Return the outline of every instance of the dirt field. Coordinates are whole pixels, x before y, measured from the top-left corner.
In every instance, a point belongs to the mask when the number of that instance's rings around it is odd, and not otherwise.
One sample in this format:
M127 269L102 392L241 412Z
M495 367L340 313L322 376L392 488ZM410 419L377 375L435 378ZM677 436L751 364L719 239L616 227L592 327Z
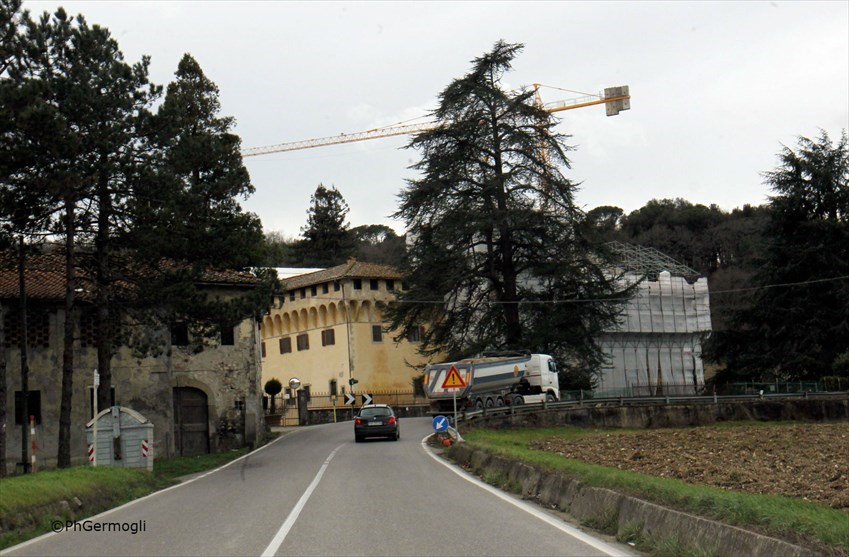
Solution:
M554 452L566 457L655 476L676 478L687 482L761 494L778 494L820 502L849 513L849 422L820 424L776 424L692 428L684 429L649 430L638 432L612 432L571 441L552 438L535 443L534 448Z

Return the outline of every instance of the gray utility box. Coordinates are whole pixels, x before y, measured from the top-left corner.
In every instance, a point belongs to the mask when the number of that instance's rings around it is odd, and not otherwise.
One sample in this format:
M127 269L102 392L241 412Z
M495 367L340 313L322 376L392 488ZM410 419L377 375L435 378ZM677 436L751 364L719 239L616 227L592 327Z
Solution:
M137 412L127 407L114 406L98 413L96 417L86 424L86 438L89 461L95 465L105 465L142 468L152 471L154 462L153 445L153 424ZM97 425L97 438L96 449L94 444L95 424Z

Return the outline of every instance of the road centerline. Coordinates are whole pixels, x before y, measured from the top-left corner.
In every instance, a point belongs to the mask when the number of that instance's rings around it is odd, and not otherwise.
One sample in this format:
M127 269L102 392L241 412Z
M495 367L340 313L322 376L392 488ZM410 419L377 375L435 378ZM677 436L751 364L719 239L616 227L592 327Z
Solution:
M314 491L318 485L329 464L336 454L345 444L339 444L329 455L320 468L318 472L289 514L272 540L262 553L262 557L273 557L282 544L294 524Z

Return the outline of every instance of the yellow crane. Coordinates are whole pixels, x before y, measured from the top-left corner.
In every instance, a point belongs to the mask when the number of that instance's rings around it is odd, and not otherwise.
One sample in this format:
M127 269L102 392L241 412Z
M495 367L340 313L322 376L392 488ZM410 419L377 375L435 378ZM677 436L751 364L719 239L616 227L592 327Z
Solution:
M343 133L338 135L284 143L262 147L247 148L242 150L242 156L247 157L333 145L422 132L434 129L440 126L438 122L429 121L409 124L401 123L390 126L352 133ZM566 100L543 103L539 91L540 87L549 87L534 83L534 102L548 112L557 112L601 104L605 104L607 116L617 115L621 111L630 109L630 97L628 85L607 88L599 95L582 93L582 97Z

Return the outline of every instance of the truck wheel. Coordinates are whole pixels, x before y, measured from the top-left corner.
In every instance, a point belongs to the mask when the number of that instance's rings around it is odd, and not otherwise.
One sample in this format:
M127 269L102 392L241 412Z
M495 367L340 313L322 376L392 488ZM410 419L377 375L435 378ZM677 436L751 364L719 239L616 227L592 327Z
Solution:
M495 407L503 407L504 405L504 401L502 397L498 397L495 402Z
M551 393L547 393L546 396L546 402L549 403L556 402L556 397Z
M524 400L523 397L519 396L517 396L513 398L513 404L517 406L519 405L523 405L524 404Z
M486 408L492 408L494 407L494 403L492 399L490 398L489 397L486 401Z
M482 410L484 406L484 404L482 400L481 399L477 399L475 403L475 410Z

